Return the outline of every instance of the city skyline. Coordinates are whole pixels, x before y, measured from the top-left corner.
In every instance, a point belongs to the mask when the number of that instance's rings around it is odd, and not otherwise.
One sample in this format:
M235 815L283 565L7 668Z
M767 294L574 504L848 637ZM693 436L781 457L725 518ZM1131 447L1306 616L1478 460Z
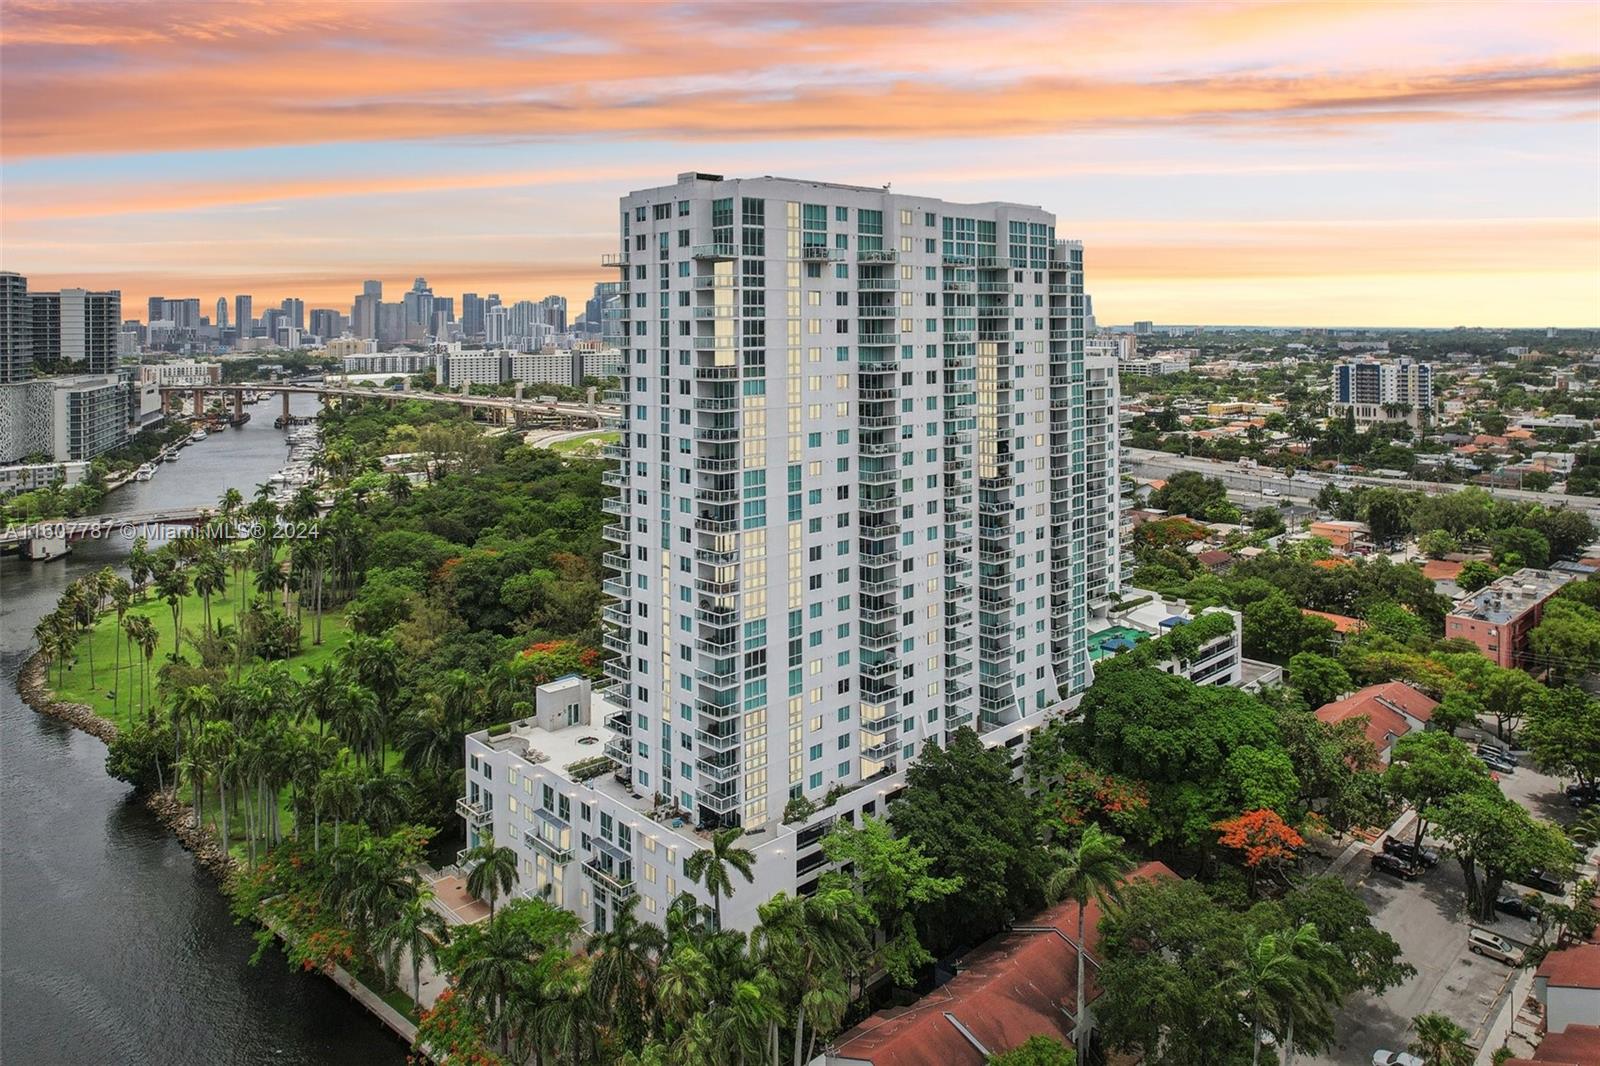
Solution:
M1278 5L1061 7L815 6L769 18L686 5L668 20L612 18L594 7L382 6L163 7L159 28L149 8L8 4L0 129L7 194L0 217L8 264L42 287L120 288L130 309L152 295L252 295L266 308L289 296L344 311L365 277L399 288L421 273L441 292L560 293L577 307L604 274L595 256L616 246L616 197L683 172L808 175L965 201L996 197L1055 210L1064 236L1084 241L1086 274L1100 321L1400 326L1593 326L1600 300L1600 154L1593 105L1600 15L1589 5L1458 6Z

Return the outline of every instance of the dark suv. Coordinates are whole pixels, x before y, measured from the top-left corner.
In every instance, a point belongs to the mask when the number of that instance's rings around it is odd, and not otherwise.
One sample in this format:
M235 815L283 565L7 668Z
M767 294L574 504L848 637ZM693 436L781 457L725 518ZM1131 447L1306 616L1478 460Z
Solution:
M1425 847L1419 847L1415 844L1390 837L1384 840L1382 847L1385 854L1396 857L1409 864L1431 867L1437 865L1440 858L1439 851Z
M1423 872L1423 868L1407 861L1395 855L1386 853L1377 853L1372 856L1371 865L1374 870L1378 870L1408 881L1419 877Z

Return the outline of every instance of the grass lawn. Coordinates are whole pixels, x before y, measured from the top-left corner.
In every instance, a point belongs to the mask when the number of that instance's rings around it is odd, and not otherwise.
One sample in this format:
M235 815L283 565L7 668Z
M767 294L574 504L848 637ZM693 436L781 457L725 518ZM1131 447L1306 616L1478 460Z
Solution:
M55 665L48 670L48 680L58 699L86 704L102 716L119 723L126 721L131 693L136 710L142 655L136 644L131 648L119 631L115 612L106 612L91 631L79 641L62 683ZM323 611L323 644L312 645L313 617L308 610L303 617L301 651L289 660L291 670L298 678L332 658L349 639L351 632L341 612ZM144 600L135 602L127 614L149 617L161 636L150 664L150 699L154 701L156 674L173 649L173 621L170 606L148 589ZM235 626L239 592L230 575L229 591L212 597L212 622ZM205 616L202 597L190 594L181 605L184 632L203 629ZM185 639L181 654L191 662L198 661ZM121 711L117 711L110 693L120 685ZM248 570L243 579L252 599L255 595ZM90 673L91 645L94 665L93 682ZM120 655L120 669L112 670L116 657ZM130 663L130 649L135 661Z
M601 445L619 443L621 436L620 431L599 431L555 442L543 446L560 454L567 455L597 453Z

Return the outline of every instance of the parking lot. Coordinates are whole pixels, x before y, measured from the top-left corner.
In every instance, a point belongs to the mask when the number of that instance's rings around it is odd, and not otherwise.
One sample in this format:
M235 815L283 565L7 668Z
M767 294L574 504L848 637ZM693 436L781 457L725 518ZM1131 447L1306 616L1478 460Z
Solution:
M1463 878L1458 864L1447 856L1416 881L1406 882L1370 868L1368 856L1361 855L1341 871L1346 880L1359 891L1371 911L1374 925L1396 938L1406 960L1418 970L1413 978L1379 996L1357 996L1347 1003L1336 1021L1336 1046L1324 1054L1296 1060L1316 1066L1349 1066L1370 1063L1373 1051L1404 1049L1409 1041L1408 1027L1413 1017L1426 1012L1441 1012L1466 1028L1475 1045L1482 1039L1517 972L1508 965L1467 952L1468 928ZM1505 793L1540 816L1570 823L1573 813L1565 800L1561 782L1521 764L1516 771L1500 778ZM1516 944L1528 944L1536 933L1530 921L1497 914L1494 923L1477 923ZM1506 885L1511 891L1528 891L1520 886Z

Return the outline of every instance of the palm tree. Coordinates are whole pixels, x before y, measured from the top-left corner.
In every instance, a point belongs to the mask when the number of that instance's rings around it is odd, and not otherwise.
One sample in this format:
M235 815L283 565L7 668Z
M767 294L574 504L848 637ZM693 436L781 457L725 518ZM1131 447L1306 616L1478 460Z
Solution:
M190 590L189 579L186 572L170 560L156 573L155 582L158 594L162 596L168 605L173 618L174 656L179 654L181 647L181 622L183 598L188 595Z
M115 611L116 625L113 631L114 635L121 635L126 614L131 604L131 586L127 581L113 574L109 587L108 596ZM122 641L114 639L113 708L114 714L120 705L120 650ZM131 723L131 696L130 698L130 725Z
M154 623L148 617L138 616L127 620L131 638L140 648L144 659L140 693L140 702L141 710L147 713L148 724L154 727L154 708L148 708L147 701L150 669L159 640L159 634Z
M1437 1013L1427 1013L1414 1018L1411 1027L1416 1035L1407 1050L1423 1059L1424 1066L1472 1066L1474 1055L1468 1043L1465 1030L1447 1017Z
M1052 900L1071 898L1077 902L1077 983L1074 1019L1074 1044L1080 1061L1086 1061L1087 1028L1084 1024L1086 968L1085 932L1087 904L1091 897L1097 899L1103 909L1121 900L1121 885L1132 863L1121 849L1122 839L1104 832L1097 824L1089 823L1075 846L1062 854L1062 863L1047 883L1047 893Z
M412 487L410 479L404 473L396 472L390 475L386 485L386 490L392 501L397 503L402 502L410 498L412 494Z
M466 880L466 887L469 892L480 899L487 896L490 907L490 917L493 918L497 899L500 894L510 892L517 880L517 854L513 848L495 846L492 836L486 836L481 844L469 851L466 860L474 865Z
M339 847L341 824L356 813L361 799L359 779L349 767L333 766L322 773L315 788L315 800L321 810L326 810L334 823L334 848ZM319 841L313 845L319 851Z
M87 634L86 646L89 664L91 686L95 685L95 671L93 651L93 629L97 612L98 594L90 583L91 579L81 579L68 584L61 600L73 625L80 634Z
M203 557L196 566L193 582L194 591L203 598L204 618L206 631L211 632L211 601L214 594L226 592L227 583L227 571L221 559L213 552Z
M235 513L239 511L243 505L243 495L236 487L230 487L224 492L219 501L219 512L231 534L232 519Z
M639 920L634 913L639 899L635 896L615 906L609 928L590 937L585 948L595 960L588 977L591 993L610 1018L621 1046L638 1047L644 1043L650 1032L649 1015L654 998L651 987L657 961L666 943L661 927Z
M508 1003L515 990L526 987L531 983L535 968L530 956L528 939L514 923L490 918L478 941L475 950L456 975L456 983L463 996L485 1016L491 1036L497 1038L503 1050L509 1045L508 1030L504 1020Z
M761 921L753 938L753 955L790 990L794 1022L793 1063L798 1066L814 1057L809 1053L803 1054L807 1023L811 1025L810 1044L812 1052L819 1034L836 1030L850 1001L848 976L855 963L871 947L870 912L860 895L842 879L826 879L822 888L810 897L779 895L759 908ZM776 1046L775 1028L768 1039Z
M1337 950L1321 940L1313 923L1308 922L1291 931L1276 931L1263 934L1250 943L1235 980L1241 990L1243 1009L1252 1023L1252 1064L1258 1063L1264 1031L1271 1031L1285 1040L1286 1062L1292 1062L1294 1031L1297 1019L1303 1017L1323 1023L1331 1022L1331 1004L1337 1000L1340 986L1328 967L1337 956Z
M439 946L449 940L448 928L442 917L427 904L433 895L431 889L423 888L403 904L395 918L379 932L379 940L390 952L390 973L398 968L402 951L409 957L413 979L412 997L419 1012L422 1008L420 993L420 970L425 959L437 967L439 960Z
M753 852L735 845L744 832L743 827L728 827L714 832L710 848L698 850L685 860L684 872L692 881L703 884L712 896L715 928L721 929L721 915L720 906L722 898L733 894L734 886L729 874L730 867L740 873L747 883L753 883Z

